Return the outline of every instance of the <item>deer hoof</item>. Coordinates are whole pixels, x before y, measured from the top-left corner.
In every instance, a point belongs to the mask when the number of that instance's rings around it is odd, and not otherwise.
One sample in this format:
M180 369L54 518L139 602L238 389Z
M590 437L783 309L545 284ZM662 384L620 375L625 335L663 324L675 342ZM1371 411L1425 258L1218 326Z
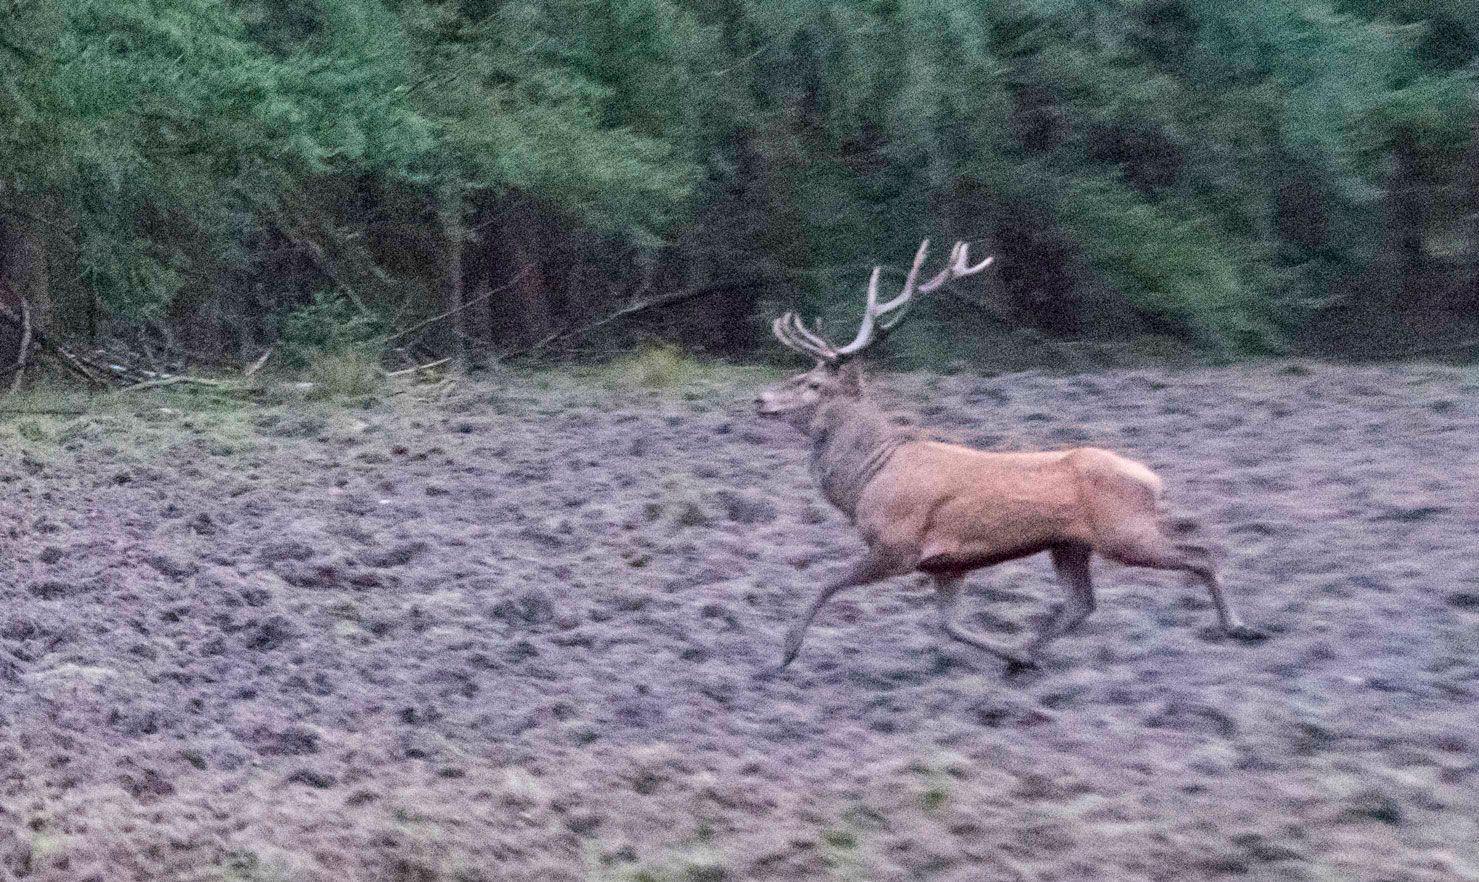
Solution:
M1010 674L1023 673L1029 671L1036 670L1040 667L1037 661L1031 657L1014 655L1005 658L1006 664L1006 673Z
M1258 642L1268 638L1267 632L1244 624L1238 624L1225 629L1227 636L1233 639L1245 642Z

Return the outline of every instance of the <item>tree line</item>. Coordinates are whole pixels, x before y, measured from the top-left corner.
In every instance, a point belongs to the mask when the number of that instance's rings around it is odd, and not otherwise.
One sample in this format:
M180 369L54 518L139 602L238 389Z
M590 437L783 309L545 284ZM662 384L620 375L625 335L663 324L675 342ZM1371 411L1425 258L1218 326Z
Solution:
M978 357L1021 341L1164 342L1229 358L1354 340L1364 347L1441 338L1479 311L1479 146L1475 87L1479 7L1464 0L490 0L10 0L0 34L0 302L58 339L109 339L204 359L243 360L272 345L291 358L398 338L433 354L511 352L559 339L626 308L633 319L600 326L611 346L650 336L735 356L763 343L761 316L783 305L840 327L853 320L872 264L901 268L925 235L999 255L988 283L921 306L923 331L889 341L902 356ZM22 329L0 321L0 366L14 360Z

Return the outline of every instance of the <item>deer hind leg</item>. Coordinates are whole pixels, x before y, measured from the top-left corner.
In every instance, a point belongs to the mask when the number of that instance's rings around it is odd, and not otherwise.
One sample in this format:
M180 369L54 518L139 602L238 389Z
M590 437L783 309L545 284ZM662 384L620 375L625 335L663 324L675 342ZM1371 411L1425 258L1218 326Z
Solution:
M1091 549L1087 544L1071 543L1051 548L1051 555L1056 572L1068 591L1067 599L1050 620L1045 623L1038 633L1028 644L1025 651L1031 657L1035 657L1046 644L1079 626L1096 608L1090 568Z
M785 644L783 659L779 667L783 669L791 663L799 652L806 632L812 621L829 598L842 589L873 583L904 571L895 563L893 558L883 553L870 549L867 555L853 564L848 571L822 587L806 611L789 632Z
M1014 667L1031 667L1035 664L1029 658L970 633L954 622L954 615L964 579L964 571L949 571L933 573L937 594L939 619L942 630L953 639L994 655Z
M1184 571L1198 578L1206 587L1214 603L1220 627L1228 636L1245 640L1258 640L1266 636L1263 632L1246 624L1233 608L1224 591L1211 553L1203 545L1177 541L1166 535L1158 523L1147 521L1125 530L1112 542L1099 549L1105 556L1128 565L1159 569Z

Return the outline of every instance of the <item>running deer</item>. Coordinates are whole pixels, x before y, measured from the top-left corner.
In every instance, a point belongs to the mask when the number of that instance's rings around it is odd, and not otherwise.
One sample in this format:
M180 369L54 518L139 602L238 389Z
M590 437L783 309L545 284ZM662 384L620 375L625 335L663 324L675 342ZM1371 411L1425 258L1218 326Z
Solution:
M1245 624L1227 600L1209 550L1173 537L1161 510L1162 482L1148 467L1106 450L1089 447L1050 452L988 452L927 439L890 421L866 394L855 357L875 345L902 322L916 296L986 269L992 258L970 265L966 243L956 243L947 267L927 282L917 282L929 245L923 241L899 296L879 304L879 266L872 271L861 326L852 342L838 348L807 328L793 312L776 319L771 329L783 345L817 360L815 368L767 387L755 401L759 414L785 420L811 439L811 469L827 499L851 519L867 543L867 553L840 576L824 586L788 634L781 669L799 653L807 628L827 600L839 591L918 570L933 577L941 627L948 636L997 656L1013 667L1033 667L1043 647L1082 623L1095 607L1090 565L1092 553L1132 566L1185 571L1200 580L1210 593L1222 631L1237 639L1256 640L1264 635ZM1068 590L1067 600L1020 650L998 645L958 626L952 616L967 572L1042 552L1049 551L1057 574Z

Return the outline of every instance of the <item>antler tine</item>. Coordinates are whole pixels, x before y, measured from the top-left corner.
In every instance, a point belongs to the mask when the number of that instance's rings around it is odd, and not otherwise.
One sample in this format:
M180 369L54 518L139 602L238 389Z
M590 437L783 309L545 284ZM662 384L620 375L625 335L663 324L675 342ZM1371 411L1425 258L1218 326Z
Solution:
M804 323L796 314L792 313L790 321L793 330L800 338L815 348L817 354L829 360L834 359L837 353L834 346L818 334L807 329Z
M968 244L959 240L954 245L949 263L937 276L919 287L920 292L929 293L950 281L978 273L992 263L994 258L990 255L974 266L969 265Z
M918 278L929 248L929 239L921 242L900 295L880 305L878 291L882 267L875 266L869 281L863 319L853 340L845 346L835 347L808 329L794 313L787 313L773 323L773 331L778 339L788 347L834 364L868 348L903 321L916 294L935 290L953 280L979 273L992 263L993 258L989 256L974 266L969 264L968 243L956 241L946 265L939 273L927 282L919 285Z
M772 332L778 341L788 348L794 350L803 351L797 340L792 336L787 326L787 322L790 312L774 319L772 323Z
M953 273L957 266L963 263L963 259L961 255L964 243L957 241L952 247L951 253L944 268L930 280L919 287L919 291L927 293L936 289L952 278Z
M884 304L878 304L878 285L882 267L875 266L870 280L864 316L858 332L852 342L836 350L839 356L844 357L858 353L875 343L879 332L886 333L901 321L914 294L917 276L928 250L928 238L921 243L901 294Z
M789 328L788 323L792 313L786 313L772 321L772 332L779 342L788 348L809 355L814 353L793 335Z
M932 289L926 288L916 288L917 278L928 251L929 240L924 238L917 252L901 293L896 297L877 309L878 314L887 314L907 304L913 297L917 291L927 291Z
M983 270L994 262L994 255L989 255L973 267L967 264L968 249L964 242L960 244L962 248L961 253L960 268L955 275L956 278L967 276L977 273Z
M788 312L773 321L772 330L775 337L785 346L801 353L826 361L835 361L837 357L832 347L818 336L806 330L795 313Z
M875 266L870 279L863 318L856 336L850 343L835 350L839 357L846 357L861 351L872 344L875 333L875 321L880 312L878 304L878 287L881 271L881 266Z

